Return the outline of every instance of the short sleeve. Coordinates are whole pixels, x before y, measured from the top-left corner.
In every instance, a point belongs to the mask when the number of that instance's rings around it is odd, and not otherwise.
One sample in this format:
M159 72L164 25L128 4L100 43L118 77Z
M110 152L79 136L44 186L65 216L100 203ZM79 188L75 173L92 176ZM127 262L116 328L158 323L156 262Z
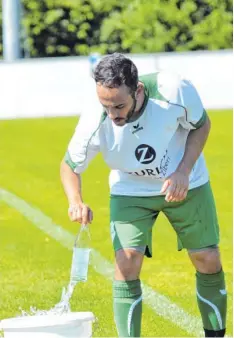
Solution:
M193 84L188 80L181 80L180 85L178 89L178 102L184 109L183 115L179 117L179 123L186 129L197 129L201 127L205 123L207 115L199 95Z
M205 123L207 115L204 108L200 97L196 89L192 83L187 79L185 79L178 75L170 72L162 71L157 74L158 82L158 89L161 99L172 105L176 106L181 109L175 110L179 123L186 129L198 129Z
M99 131L101 121L100 117L98 121L93 121L89 118L81 116L81 117L73 135L69 143L67 151L64 158L65 162L69 165L74 172L78 173L82 173L88 166L90 162L100 150Z

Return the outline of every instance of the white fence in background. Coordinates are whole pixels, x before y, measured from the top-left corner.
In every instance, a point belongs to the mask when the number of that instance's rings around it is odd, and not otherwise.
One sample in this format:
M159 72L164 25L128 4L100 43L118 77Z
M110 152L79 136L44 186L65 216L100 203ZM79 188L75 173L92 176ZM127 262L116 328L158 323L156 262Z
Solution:
M36 117L59 116L78 115L84 113L95 113L98 106L95 90L94 82L90 74L90 65L88 57L66 57L62 58L54 58L23 60L13 63L8 63L0 62L0 119L7 119L25 117ZM134 61L138 68L140 74L144 74L156 71L162 69L166 69L183 75L190 79L198 89L204 105L208 109L225 109L232 108L233 104L233 82L232 78L233 70L233 54L231 50L226 51L173 53L146 54L136 55L127 55Z

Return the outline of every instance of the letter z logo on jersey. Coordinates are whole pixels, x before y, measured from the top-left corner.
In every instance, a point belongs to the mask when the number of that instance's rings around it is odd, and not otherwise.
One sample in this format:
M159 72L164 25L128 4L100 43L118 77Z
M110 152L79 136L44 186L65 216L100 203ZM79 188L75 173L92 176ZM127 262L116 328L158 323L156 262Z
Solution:
M156 153L154 149L150 146L145 144L141 144L136 148L135 153L136 158L140 163L144 164L148 164L154 161L156 157Z

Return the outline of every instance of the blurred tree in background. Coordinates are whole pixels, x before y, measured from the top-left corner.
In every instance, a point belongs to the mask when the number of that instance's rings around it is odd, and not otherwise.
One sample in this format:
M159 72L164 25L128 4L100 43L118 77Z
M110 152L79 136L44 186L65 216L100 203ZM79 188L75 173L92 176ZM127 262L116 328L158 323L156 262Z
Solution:
M113 11L109 17L105 19L101 27L101 41L109 41L113 43L116 37L116 29L120 37L122 48L128 50L133 53L171 51L200 50L213 50L231 48L232 44L232 1L230 0L162 0L135 0L121 12Z
M30 51L32 56L47 56L82 55L87 55L92 51L99 51L104 54L108 47L106 43L100 43L100 30L103 20L108 17L111 10L120 11L123 7L115 0L62 0L22 0L24 7L24 17L23 21ZM112 48L116 50L120 47L116 42L113 42L114 46Z
M232 0L226 0L127 0L121 1L115 0L22 0L23 9L22 34L23 45L27 53L34 57L77 55L87 55L92 52L97 52L104 54L116 51L127 53L148 53L170 51L201 50L212 50L232 48ZM2 52L1 27L1 6L0 9L0 53Z

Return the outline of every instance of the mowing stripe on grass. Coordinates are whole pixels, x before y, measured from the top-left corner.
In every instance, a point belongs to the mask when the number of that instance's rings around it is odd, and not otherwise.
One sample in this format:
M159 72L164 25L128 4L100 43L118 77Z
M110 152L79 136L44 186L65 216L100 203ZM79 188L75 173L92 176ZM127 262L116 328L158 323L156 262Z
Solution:
M198 318L189 314L173 302L167 297L157 292L147 285L142 283L144 303L148 305L156 314L163 317L182 329L186 331L191 335L198 337L202 337L204 334L202 328L201 320ZM0 189L0 199L10 206L17 210L26 218L38 228L51 237L70 250L72 250L74 242L75 236L60 226L54 223L51 218L42 213L39 209L31 206L27 202L13 194L3 189ZM91 258L91 264L95 270L109 280L113 280L113 265L108 261L97 251L93 250Z

